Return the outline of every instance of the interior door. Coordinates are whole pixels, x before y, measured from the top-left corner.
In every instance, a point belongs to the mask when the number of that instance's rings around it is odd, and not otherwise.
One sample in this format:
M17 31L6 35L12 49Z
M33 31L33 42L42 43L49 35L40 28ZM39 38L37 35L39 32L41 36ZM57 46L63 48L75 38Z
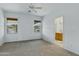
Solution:
M57 17L55 20L55 31L56 29L55 34L55 40L62 41L63 41L63 16L59 16L61 17Z

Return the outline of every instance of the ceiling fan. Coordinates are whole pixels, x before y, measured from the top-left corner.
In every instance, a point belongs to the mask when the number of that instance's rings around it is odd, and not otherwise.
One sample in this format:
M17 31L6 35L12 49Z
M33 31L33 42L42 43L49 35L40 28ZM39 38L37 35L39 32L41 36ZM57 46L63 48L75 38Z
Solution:
M31 3L29 6L30 9L32 9L27 12L31 12L31 10L35 12L36 14L37 12L37 11L42 9L44 7L38 6L36 5Z

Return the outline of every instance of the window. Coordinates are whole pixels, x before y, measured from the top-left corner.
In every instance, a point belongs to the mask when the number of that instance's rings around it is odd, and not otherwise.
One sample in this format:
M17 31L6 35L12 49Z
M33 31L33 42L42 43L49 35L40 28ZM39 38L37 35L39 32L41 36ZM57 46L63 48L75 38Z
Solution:
M15 18L7 18L7 33L10 34L17 33L17 20L19 19Z
M34 20L34 32L40 32L41 30L41 20Z

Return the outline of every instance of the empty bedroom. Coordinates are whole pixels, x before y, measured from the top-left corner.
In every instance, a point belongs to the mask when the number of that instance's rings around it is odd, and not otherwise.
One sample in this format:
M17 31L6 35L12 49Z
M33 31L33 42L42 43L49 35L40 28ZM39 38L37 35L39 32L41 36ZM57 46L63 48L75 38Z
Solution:
M78 56L79 54L79 39L78 41L79 35L78 37L79 33L79 4L71 3L0 3L0 56Z

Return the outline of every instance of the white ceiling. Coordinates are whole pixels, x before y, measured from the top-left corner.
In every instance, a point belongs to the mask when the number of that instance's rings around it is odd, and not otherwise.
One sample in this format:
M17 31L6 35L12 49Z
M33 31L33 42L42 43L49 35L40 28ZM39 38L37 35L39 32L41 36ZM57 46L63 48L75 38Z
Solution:
M30 3L0 3L0 9L1 7L4 11L13 12L25 13L29 12L27 11L30 10L30 8L28 7ZM38 6L44 7L40 10L36 10L39 11L37 13L31 12L31 14L40 15L38 16L43 16L50 12L51 10L51 4L47 4L41 3L40 4L38 3L33 5Z

